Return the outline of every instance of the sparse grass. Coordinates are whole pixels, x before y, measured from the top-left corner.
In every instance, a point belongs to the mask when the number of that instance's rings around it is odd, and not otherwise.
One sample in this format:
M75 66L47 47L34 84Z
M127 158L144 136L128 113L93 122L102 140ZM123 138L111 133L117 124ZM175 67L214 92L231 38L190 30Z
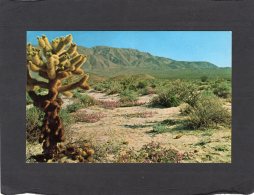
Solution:
M155 134L159 134L167 132L171 131L170 130L170 129L167 125L163 124L158 123L160 124L155 124L153 127L152 131L150 131L150 133Z
M82 104L78 102L76 103L71 104L66 107L67 112L71 113L75 112L80 109L82 108Z
M166 125L175 125L180 123L182 122L175 119L167 119L163 121L162 120L161 124Z
M67 109L61 109L59 115L61 119L63 122L64 127L68 127L69 126L75 122L74 118L70 114Z
M112 141L107 141L106 143L102 144L94 144L94 146L93 146L95 150L94 158L96 162L102 162L104 163L109 162L113 162L116 160L114 159L109 160L108 157L110 155L116 156L120 154L119 153L121 150L123 146L124 148L123 144L126 145L122 142L118 141L114 141L110 140Z
M144 128L152 126L153 125L147 125L139 124L136 124L132 125L124 125L124 127L135 129L138 128Z
M149 95L157 93L155 92L157 91L153 88L148 86L144 88L143 88L138 91L140 93L138 94L145 95Z
M228 146L224 145L218 145L214 147L213 147L215 151L221 151L219 152L229 151Z
M196 143L195 146L204 146L212 141L208 140L210 139L206 139L202 140Z
M177 151L173 149L169 149L162 147L159 143L151 142L151 143L144 145L140 150L136 151L132 149L131 149L124 151L118 156L117 161L119 163L131 163L135 162L144 163L177 163L181 162L183 158L183 154L182 154Z
M125 114L124 116L128 118L147 118L152 117L158 112L154 112L150 111L151 112L146 111L148 112L141 112L129 114Z
M121 103L118 101L108 100L104 100L102 101L98 101L98 105L99 105L104 108L107 109L114 109L120 107Z
M76 91L74 94L74 97L78 99L79 103L82 104L82 107L87 107L95 105L97 103L95 99L92 97L86 94L82 94Z
M132 101L130 102L125 102L120 104L120 107L127 107L140 106L146 104L144 102Z
M88 107L96 104L96 102L94 98L89 96L90 95L85 94L83 95L79 98L79 99L81 103L84 107Z

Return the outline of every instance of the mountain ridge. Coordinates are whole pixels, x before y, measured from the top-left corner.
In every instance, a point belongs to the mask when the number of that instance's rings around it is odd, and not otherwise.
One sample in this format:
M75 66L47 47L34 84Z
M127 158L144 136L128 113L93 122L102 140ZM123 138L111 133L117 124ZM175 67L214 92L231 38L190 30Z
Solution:
M169 58L157 56L151 54L147 52L140 51L136 49L126 48L117 48L105 46L97 46L89 48L81 46L78 46L79 53L83 54L88 55L88 61L83 65L85 69L91 71L112 69L141 68L155 70L164 70L187 69L219 69L219 67L212 63L205 61L182 61L174 60Z

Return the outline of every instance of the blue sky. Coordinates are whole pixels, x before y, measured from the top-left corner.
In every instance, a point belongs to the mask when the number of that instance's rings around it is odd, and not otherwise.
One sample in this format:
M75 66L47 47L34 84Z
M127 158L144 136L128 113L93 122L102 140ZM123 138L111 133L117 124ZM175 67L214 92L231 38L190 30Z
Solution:
M107 46L119 48L131 48L150 53L153 55L170 58L175 60L188 61L207 61L221 67L232 66L232 31L27 31L27 41L33 44L37 44L36 36L46 35L50 41L56 37L60 36L64 36L71 33L76 44L87 47L102 46Z

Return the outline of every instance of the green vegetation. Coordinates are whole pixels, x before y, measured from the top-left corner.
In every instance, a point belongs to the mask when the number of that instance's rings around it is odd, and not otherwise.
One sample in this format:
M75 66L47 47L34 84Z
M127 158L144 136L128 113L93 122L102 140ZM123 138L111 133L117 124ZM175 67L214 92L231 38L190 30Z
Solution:
M40 127L42 124L43 119L44 117L44 113L37 108L36 107L32 107L26 110L26 137L27 141L32 142L34 142L38 140L39 139L40 131Z
M74 123L75 120L74 119L72 115L71 116L67 109L62 109L59 114L60 117L63 122L63 123L65 126L66 127L67 127Z
M144 145L139 151L135 151L132 149L130 149L124 152L118 156L117 162L122 163L140 162L141 163L179 163L183 159L183 155L178 152L177 150L164 148L159 143L151 142L151 143Z
M187 126L192 129L202 129L212 127L216 127L220 125L230 126L231 122L231 115L227 109L223 107L222 101L219 99L215 97L209 96L202 96L196 103L193 107L189 107L189 114L186 123Z
M31 98L26 91L26 105L32 104L33 102Z
M84 66L88 72L92 73L93 78L98 82L104 79L100 77L114 77L120 75L133 75L142 73L143 74L147 74L157 78L168 79L199 79L204 76L208 77L210 79L222 78L229 79L231 78L231 68L219 68L213 64L208 62L194 62L178 61L171 59L162 57L154 56L146 52L142 52L134 49L127 49L115 48L100 46L91 48L79 47L78 49L79 53L83 54L83 53L90 56Z
M81 93L77 91L75 91L74 94L74 98L76 98L77 102L76 108L78 105L81 109L82 106L83 108L95 105L96 104L96 100L92 97L88 95L85 93Z
M79 102L71 104L66 107L67 112L71 113L75 112L80 109L82 108L82 104Z
M173 107L175 107L181 105L179 104L185 102L189 104L189 105L193 105L197 101L198 95L197 86L191 83L185 82L179 81L181 80L177 80L171 82L162 88L159 93L155 98L153 98L152 102L151 102L153 106Z
M202 76L201 79L202 82L204 82L208 81L208 76Z
M107 69L97 67L89 69L92 76L90 77L91 89L88 93L83 93L79 90L74 90L73 96L68 103L60 113L60 116L68 133L77 139L70 130L70 125L76 122L84 123L89 123L91 127L96 124L100 125L108 114L112 114L110 109L116 109L117 123L121 121L119 125L119 131L123 128L132 132L144 133L146 135L140 140L145 141L139 149L133 148L133 143L115 138L115 131L110 134L104 132L109 138L114 137L114 141L106 141L100 138L93 147L95 151L93 156L94 162L137 163L165 163L169 162L173 163L182 161L189 162L225 162L230 161L230 146L229 142L230 138L224 139L222 135L222 141L226 141L225 145L215 145L211 137L226 130L228 136L231 123L230 102L232 93L231 90L231 68L218 68L206 63L198 63L172 62L167 65L163 64L169 59L154 58L154 56L148 56L148 61L138 64L134 60L132 65L127 64L126 67L119 65L113 66ZM173 142L167 141L171 144L185 142L188 136L196 137L191 141L187 140L187 145L193 147L193 153L180 153L172 148L163 140L163 147L158 143L153 142L149 143L151 140L164 139L165 134L165 140L173 138ZM27 125L28 135L31 137L31 132L37 132L33 136L37 139L40 133L37 127L41 123L38 111L31 110L27 120L32 120ZM101 53L101 48L97 48L97 51L92 51L92 57L95 61L100 59L101 55L107 55L107 52L94 55L95 52ZM224 160L219 157L215 158L212 152L219 154L225 153L228 155ZM29 96L27 96L27 110L31 109ZM90 96L89 93L94 94L97 100ZM38 94L43 94L45 91L37 91ZM130 112L130 108L121 108L135 106ZM87 111L82 108L92 107ZM92 140L94 135L88 133ZM37 129L37 131L28 131L30 129ZM171 107L177 107L179 108L166 109ZM123 60L121 55L118 60ZM123 122L127 117L128 122ZM90 66L87 62L84 66ZM148 137L150 141L144 140ZM155 64L151 65L150 60ZM111 61L108 66L112 66ZM126 113L121 112L126 109ZM178 148L177 144L173 148ZM112 56L116 54L113 51ZM208 147L210 151L206 150Z
M123 91L120 93L120 102L123 103L133 102L137 101L138 97L137 93L131 90L127 89Z
M212 86L213 88L213 93L219 97L225 98L229 98L231 95L231 87L229 83L225 82L220 82L222 83L216 83Z

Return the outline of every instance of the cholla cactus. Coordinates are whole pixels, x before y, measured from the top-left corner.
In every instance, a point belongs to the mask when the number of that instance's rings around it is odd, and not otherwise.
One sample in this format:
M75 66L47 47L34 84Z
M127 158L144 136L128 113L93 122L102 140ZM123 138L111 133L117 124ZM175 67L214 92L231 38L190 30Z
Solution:
M77 51L77 45L72 42L72 34L65 37L56 38L50 43L46 36L38 37L39 48L34 47L30 44L27 44L27 52L26 56L27 60L27 91L33 101L34 106L40 108L45 114L41 131L39 142L43 144L43 152L46 158L52 158L57 152L57 143L64 141L64 131L62 122L59 115L62 103L63 103L59 94L62 94L66 96L72 96L71 90L78 88L88 90L89 86L87 83L88 77L81 68L82 64L86 62L87 56L79 54ZM44 95L37 94L35 88L42 88L47 89L48 93ZM65 82L78 75L81 77L78 81L71 83ZM31 72L35 72L44 79L36 79L31 76Z

